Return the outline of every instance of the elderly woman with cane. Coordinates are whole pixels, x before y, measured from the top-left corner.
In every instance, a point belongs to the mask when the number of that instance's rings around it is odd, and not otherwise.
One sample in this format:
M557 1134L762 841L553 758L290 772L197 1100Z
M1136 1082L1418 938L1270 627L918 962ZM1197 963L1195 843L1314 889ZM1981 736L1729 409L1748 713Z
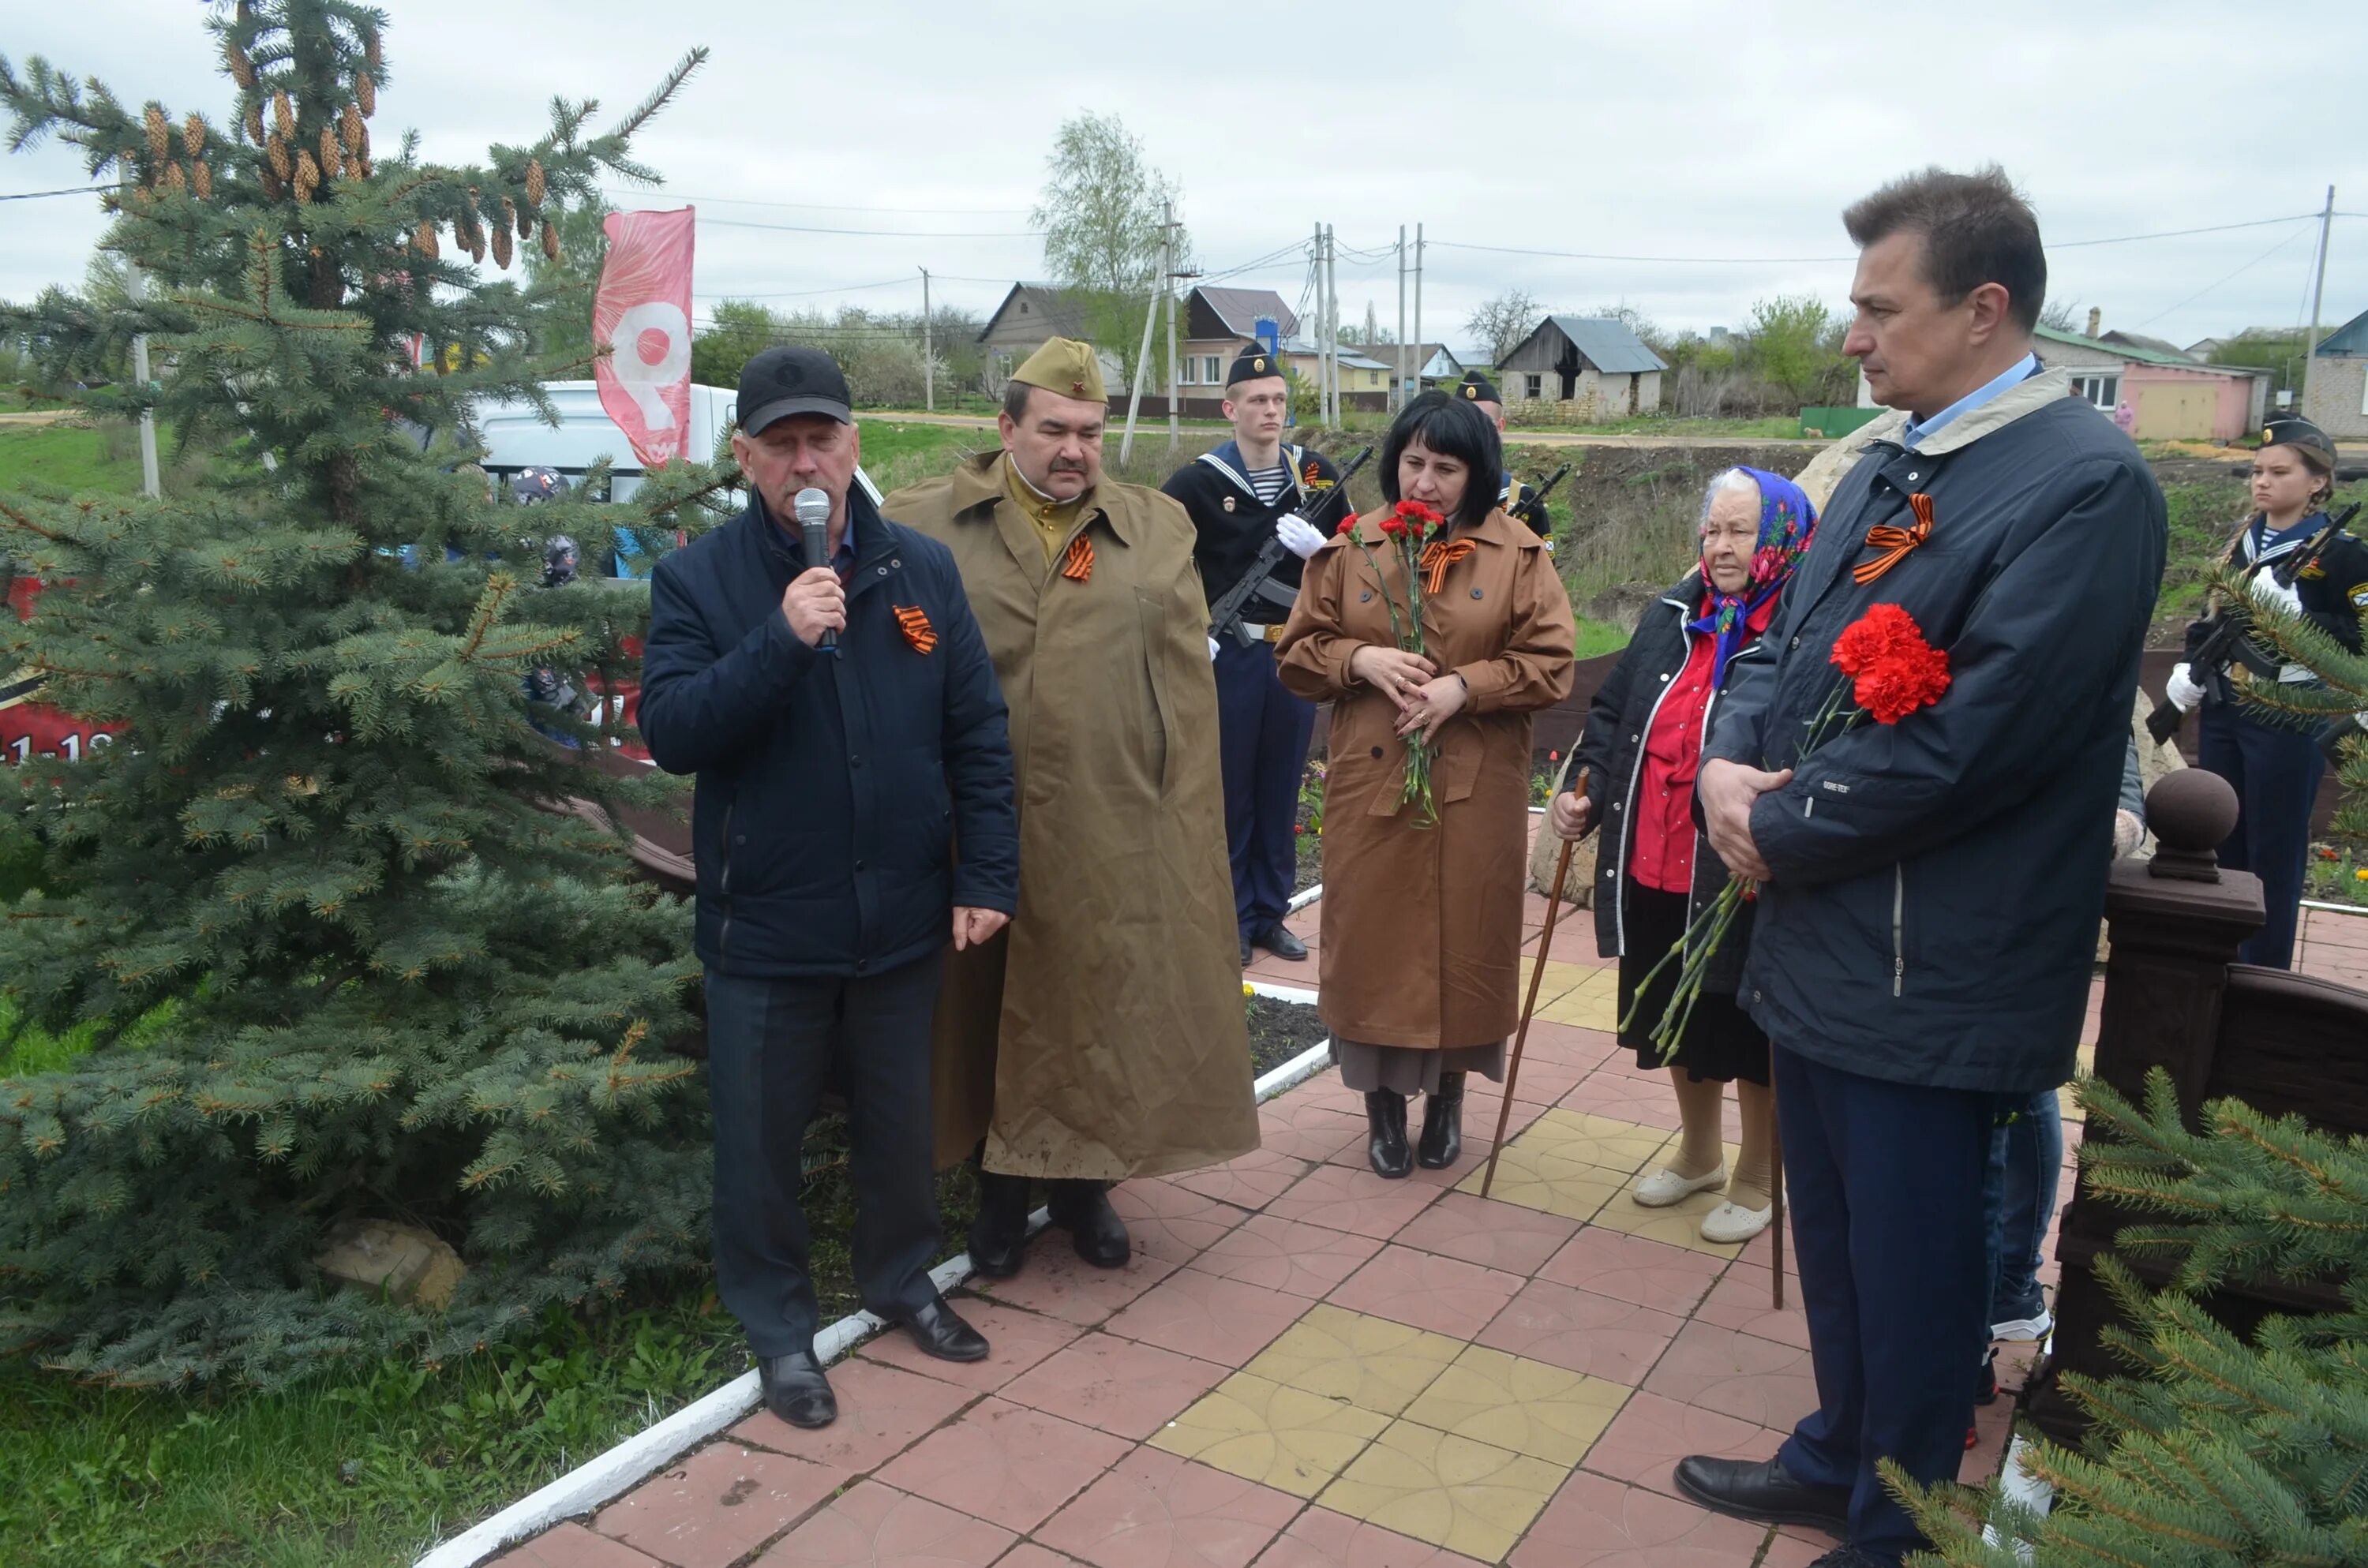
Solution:
M1585 791L1556 794L1548 812L1551 828L1566 840L1602 826L1595 913L1600 952L1619 959L1620 1042L1635 1050L1640 1067L1668 1066L1679 1100L1683 1133L1665 1164L1643 1176L1632 1196L1643 1207L1671 1207L1696 1192L1723 1188L1724 1200L1703 1216L1700 1234L1710 1243L1743 1243L1769 1226L1773 1208L1773 1117L1768 1040L1735 999L1748 934L1748 910L1710 961L1702 991L1669 1055L1652 1038L1669 1001L1679 965L1661 962L1730 877L1693 819L1692 792L1704 737L1734 656L1761 635L1815 528L1816 509L1790 480L1756 469L1734 468L1713 479L1704 500L1701 561L1663 597L1645 611L1627 651L1594 700L1577 755ZM1722 1135L1724 1088L1736 1083L1743 1132L1736 1168L1727 1170Z
M1572 684L1575 621L1567 595L1540 539L1497 506L1502 451L1496 428L1478 409L1434 391L1413 400L1390 427L1380 462L1385 509L1348 522L1310 561L1277 654L1281 683L1302 698L1331 702L1325 828L1326 895L1321 903L1321 1009L1345 1083L1366 1095L1372 1168L1386 1179L1453 1164L1461 1151L1460 1113L1467 1072L1500 1081L1517 1009L1533 712L1561 699ZM1428 1096L1417 1151L1407 1143L1407 1097Z

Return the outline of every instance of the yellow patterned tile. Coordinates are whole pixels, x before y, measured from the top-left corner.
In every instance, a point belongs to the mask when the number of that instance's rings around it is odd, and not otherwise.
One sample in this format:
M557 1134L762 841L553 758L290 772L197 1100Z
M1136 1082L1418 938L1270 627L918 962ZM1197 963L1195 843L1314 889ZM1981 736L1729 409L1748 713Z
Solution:
M1622 1407L1632 1390L1622 1385L1475 1345L1466 1349L1406 1411L1405 1421L1567 1467L1575 1467Z
M1429 1332L1320 1303L1246 1366L1245 1373L1384 1415L1396 1416L1465 1347L1461 1342Z
M1595 971L1589 967L1550 959L1543 960L1543 976L1539 982L1538 1003L1541 1009L1552 1002L1575 991L1588 980ZM1526 998L1532 968L1541 960L1526 956L1520 959L1518 978L1519 994Z
M1624 1173L1594 1165L1567 1152L1567 1145L1551 1139L1534 1142L1527 1131L1508 1144L1500 1156L1489 1196L1495 1199L1585 1222L1622 1190L1628 1178ZM1486 1161L1480 1160L1458 1185L1457 1190L1478 1194L1486 1174Z
M1318 1498L1320 1506L1484 1562L1499 1562L1568 1476L1568 1468L1402 1420L1392 1424Z
M1668 1131L1603 1116L1554 1108L1543 1111L1520 1136L1520 1140L1551 1146L1570 1157L1611 1172L1636 1174L1671 1142L1672 1135Z
M1576 991L1565 994L1550 1004L1542 1003L1533 1016L1539 1020L1610 1033L1616 1032L1618 1023L1616 995L1609 991Z
M1725 1200L1723 1189L1697 1192L1668 1208L1648 1209L1634 1203L1633 1194L1624 1191L1617 1200L1605 1203L1590 1221L1600 1227L1724 1258L1731 1258L1740 1255L1742 1244L1720 1244L1704 1241L1698 1232L1702 1217Z
M1237 1372L1152 1437L1153 1446L1259 1483L1312 1500L1389 1422L1387 1417L1336 1399Z

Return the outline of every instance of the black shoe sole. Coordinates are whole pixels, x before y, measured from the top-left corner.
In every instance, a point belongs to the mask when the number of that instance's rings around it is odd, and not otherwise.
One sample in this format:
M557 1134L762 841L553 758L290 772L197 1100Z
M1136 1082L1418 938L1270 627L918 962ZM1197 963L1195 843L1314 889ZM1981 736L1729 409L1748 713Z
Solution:
M1020 1272L1024 1263L1025 1248L1023 1244L1013 1248L1007 1259L983 1255L973 1242L969 1252L973 1270L981 1277L990 1279L1000 1280L1014 1278Z
M1678 1489L1686 1498L1716 1514L1757 1523L1802 1526L1824 1530L1838 1540L1848 1541L1848 1513L1839 1515L1807 1510L1746 1510L1691 1484L1681 1474L1672 1477Z
M903 1324L907 1337L924 1354L939 1360L959 1364L978 1362L986 1359L991 1353L991 1346L981 1342L975 1348L955 1353L933 1343L916 1332L908 1324Z
M767 1407L768 1411L788 1425L802 1430L818 1430L833 1425L837 1418L838 1411L834 1407L817 1420L801 1419L787 1413L774 1408L768 1403Z

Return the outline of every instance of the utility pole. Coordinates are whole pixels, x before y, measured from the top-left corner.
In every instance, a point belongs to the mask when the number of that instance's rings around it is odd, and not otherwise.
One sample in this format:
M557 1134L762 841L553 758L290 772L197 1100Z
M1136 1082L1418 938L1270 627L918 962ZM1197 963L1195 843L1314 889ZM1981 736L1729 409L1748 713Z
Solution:
M2329 185L2322 215L2321 229L2314 285L2310 334L2304 347L2305 351L2301 406L2294 411L2308 418L2308 394L2316 349L2321 330L2320 311L2328 251L2335 187Z
M1176 281L1183 274L1178 266L1171 213L1167 251L1170 258L1170 270L1163 280L1167 294L1167 357L1169 374L1168 419L1169 454L1172 461L1178 449L1180 439L1179 406L1181 396L1180 366L1178 361Z
M143 410L138 426L143 492L151 499L161 499L161 485L153 409ZM133 372L144 397L148 392L151 373L147 334L136 334L132 341ZM145 300L144 274L135 259L126 254L126 296L136 307ZM123 187L125 199L121 205L128 209L131 184L127 173Z
M1416 226L1416 242L1414 269L1414 301L1413 331L1416 341L1420 341L1422 335L1422 282L1423 225L1418 222Z
M920 271L924 290L924 312L923 323L925 374L925 405L928 411L934 412L934 367L929 274L925 267Z
M1329 372L1330 404L1327 424L1337 429L1340 423L1339 379L1338 344L1338 326L1336 269L1337 239L1332 225L1326 224L1325 232L1325 291L1326 301L1326 345Z
M1164 203L1161 246L1154 290L1150 296L1143 336L1133 380L1127 419L1121 441L1121 462L1124 466L1130 456L1148 369L1148 358L1166 278L1171 267L1171 242L1167 208Z
M1412 351L1406 336L1406 226L1401 224L1398 244L1398 303L1396 370L1389 403L1393 412L1402 409L1407 400L1408 358Z

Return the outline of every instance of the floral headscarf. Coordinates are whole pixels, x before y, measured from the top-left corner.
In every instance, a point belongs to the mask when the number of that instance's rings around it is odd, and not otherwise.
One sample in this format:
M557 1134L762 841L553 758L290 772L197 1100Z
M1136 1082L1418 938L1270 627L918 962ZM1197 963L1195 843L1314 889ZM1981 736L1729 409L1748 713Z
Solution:
M1791 481L1774 473L1751 468L1736 469L1756 483L1761 500L1759 528L1748 580L1741 593L1725 594L1713 584L1706 562L1702 572L1709 608L1705 614L1688 624L1688 630L1712 635L1715 639L1712 682L1714 689L1723 688L1728 664L1750 636L1749 621L1780 593L1811 542L1816 523L1816 510L1803 491Z

